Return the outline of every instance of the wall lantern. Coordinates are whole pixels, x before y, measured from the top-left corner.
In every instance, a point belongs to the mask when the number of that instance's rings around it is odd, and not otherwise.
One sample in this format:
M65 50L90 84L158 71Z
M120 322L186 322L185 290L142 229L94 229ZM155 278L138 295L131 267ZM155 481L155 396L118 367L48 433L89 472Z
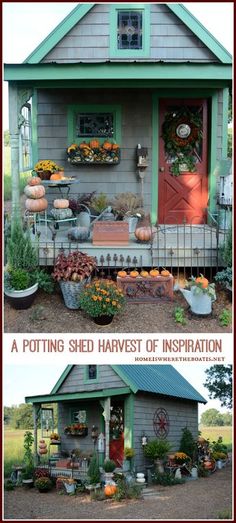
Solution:
M148 437L144 434L146 433L142 433L141 440L141 444L143 449L145 448L148 442Z
M93 441L94 445L95 448L95 446L97 441L98 435L98 427L94 425L92 427L91 433L91 437Z

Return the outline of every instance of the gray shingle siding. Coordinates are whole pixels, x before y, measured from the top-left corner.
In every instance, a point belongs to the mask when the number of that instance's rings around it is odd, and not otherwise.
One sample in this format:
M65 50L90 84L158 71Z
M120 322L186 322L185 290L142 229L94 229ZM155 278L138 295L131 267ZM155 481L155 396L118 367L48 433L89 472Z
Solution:
M119 377L113 370L110 365L102 365L98 366L98 382L96 383L91 380L91 383L84 383L85 369L85 365L75 365L59 389L57 393L62 393L85 392L93 391L112 388L121 388L127 386Z

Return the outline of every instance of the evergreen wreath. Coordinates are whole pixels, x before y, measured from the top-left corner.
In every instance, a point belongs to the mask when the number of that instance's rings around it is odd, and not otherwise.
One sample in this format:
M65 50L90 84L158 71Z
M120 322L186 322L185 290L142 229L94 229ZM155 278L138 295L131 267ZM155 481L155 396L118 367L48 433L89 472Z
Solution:
M165 150L167 154L175 158L171 165L170 172L175 176L179 176L181 172L180 166L185 163L188 171L193 172L196 170L196 157L194 154L194 150L202 138L202 119L198 112L192 112L188 107L184 107L175 112L172 111L166 114L162 127L162 135L165 145ZM189 128L189 135L185 137L178 136L177 131L178 127L182 125L187 125Z

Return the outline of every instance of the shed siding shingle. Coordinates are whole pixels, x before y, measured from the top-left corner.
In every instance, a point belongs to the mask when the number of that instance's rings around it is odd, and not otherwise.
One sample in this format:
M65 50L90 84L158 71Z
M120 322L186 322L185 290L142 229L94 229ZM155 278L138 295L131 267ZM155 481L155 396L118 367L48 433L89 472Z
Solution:
M84 383L85 369L85 365L75 365L59 389L57 393L63 393L84 392L93 391L112 388L121 388L126 386L126 385L113 370L110 365L102 365L98 366L98 382L94 383L92 379L90 383Z

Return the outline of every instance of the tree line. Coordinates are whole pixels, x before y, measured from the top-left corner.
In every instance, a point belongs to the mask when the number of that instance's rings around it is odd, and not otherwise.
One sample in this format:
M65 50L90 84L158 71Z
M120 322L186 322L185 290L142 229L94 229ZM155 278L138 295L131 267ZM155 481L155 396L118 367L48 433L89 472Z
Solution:
M4 405L4 425L9 428L16 429L32 430L34 428L33 413L33 406L30 404L25 404L23 403L19 405L14 405L10 407ZM54 410L53 414L54 418L54 426L57 427L57 410L54 406L50 405L50 407ZM40 418L38 421L38 429L40 426Z

